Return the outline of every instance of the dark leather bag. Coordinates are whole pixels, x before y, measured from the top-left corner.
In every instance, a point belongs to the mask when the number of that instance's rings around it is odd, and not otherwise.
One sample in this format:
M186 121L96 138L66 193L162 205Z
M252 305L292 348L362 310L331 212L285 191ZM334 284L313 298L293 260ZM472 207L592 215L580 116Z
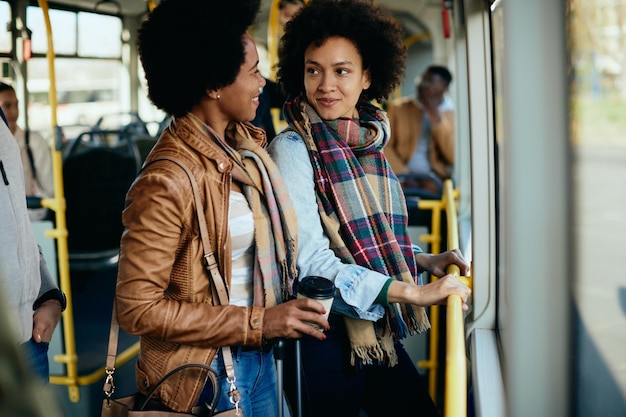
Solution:
M220 386L217 382L217 378L214 370L209 366L205 364L201 364L189 363L181 366L168 373L159 381L155 385L147 396L143 396L138 393L116 399L108 397L103 400L101 417L176 417L189 416L208 417L212 416L227 417L243 417L243 413L241 409L233 409L215 413L212 412L216 405L220 395ZM211 403L207 403L203 406L195 407L191 413L179 412L167 409L155 400L151 398L161 384L174 374L188 368L201 368L208 371L208 380L210 380L214 389L214 394Z

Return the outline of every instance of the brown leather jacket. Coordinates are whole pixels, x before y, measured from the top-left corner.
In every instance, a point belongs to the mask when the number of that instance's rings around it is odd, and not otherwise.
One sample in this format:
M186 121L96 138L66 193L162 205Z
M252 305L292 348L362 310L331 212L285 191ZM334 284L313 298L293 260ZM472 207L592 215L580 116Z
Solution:
M125 230L122 236L116 292L117 315L120 326L128 333L140 336L140 352L136 367L136 380L139 390L145 394L167 372L185 363L211 363L218 346L239 345L261 346L264 308L214 305L205 267L190 179L179 166L169 161L151 162L167 154L179 159L194 173L203 201L211 245L216 254L221 274L229 286L231 266L231 243L228 231L228 213L232 163L216 142L193 123L189 115L173 121L162 135L146 162L146 166L128 191L123 218ZM190 411L196 404L203 387L206 373L197 369L181 371L159 388L157 396L165 406L178 411ZM264 133L246 123L246 127L261 145L264 141Z
M411 97L403 97L389 103L387 110L390 123L390 140L384 149L384 153L396 175L407 173L407 165L417 147L421 130L423 112ZM454 160L455 152L454 115L453 111L443 111L440 123L432 127L428 156L432 170L442 179L449 178Z

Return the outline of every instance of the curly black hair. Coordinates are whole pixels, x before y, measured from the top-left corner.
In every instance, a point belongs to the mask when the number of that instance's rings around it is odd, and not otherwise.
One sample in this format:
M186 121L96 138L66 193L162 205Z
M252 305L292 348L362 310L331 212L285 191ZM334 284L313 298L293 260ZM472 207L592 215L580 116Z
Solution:
M261 0L233 0L221 1L199 0L162 0L142 24L138 33L138 50L148 86L148 96L155 106L174 116L181 116L189 112L194 105L198 104L207 91L217 89L233 83L245 58L242 37L255 20L258 14Z
M404 35L401 26L389 11L367 0L310 0L287 25L279 46L277 78L287 94L293 96L304 93L304 52L312 44L320 46L330 37L337 36L352 40L363 59L363 70L370 70L371 86L361 94L361 100L383 100L388 97L403 79L406 67L407 52L403 42Z

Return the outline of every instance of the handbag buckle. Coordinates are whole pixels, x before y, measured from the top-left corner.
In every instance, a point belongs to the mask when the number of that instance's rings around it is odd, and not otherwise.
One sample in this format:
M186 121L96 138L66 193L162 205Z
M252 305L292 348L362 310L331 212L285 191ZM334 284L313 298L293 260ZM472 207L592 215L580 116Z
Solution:
M109 398L110 398L115 391L115 387L113 378L113 374L116 368L110 369L107 368L106 370L105 368L106 376L104 384L104 388L103 390L105 395Z

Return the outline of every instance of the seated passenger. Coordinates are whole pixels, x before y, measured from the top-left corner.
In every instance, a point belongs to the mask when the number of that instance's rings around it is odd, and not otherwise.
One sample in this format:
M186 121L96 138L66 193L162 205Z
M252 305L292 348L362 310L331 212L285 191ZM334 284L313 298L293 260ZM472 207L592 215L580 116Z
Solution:
M443 66L434 65L427 68L424 74L416 79L416 97L403 97L390 102L387 109L391 132L390 141L383 151L396 175L418 173L434 175L436 179L444 180L451 177L455 154L454 113L454 104L447 92L452 79L450 72ZM433 192L440 191L434 182L422 179L403 183L403 187L418 187Z

